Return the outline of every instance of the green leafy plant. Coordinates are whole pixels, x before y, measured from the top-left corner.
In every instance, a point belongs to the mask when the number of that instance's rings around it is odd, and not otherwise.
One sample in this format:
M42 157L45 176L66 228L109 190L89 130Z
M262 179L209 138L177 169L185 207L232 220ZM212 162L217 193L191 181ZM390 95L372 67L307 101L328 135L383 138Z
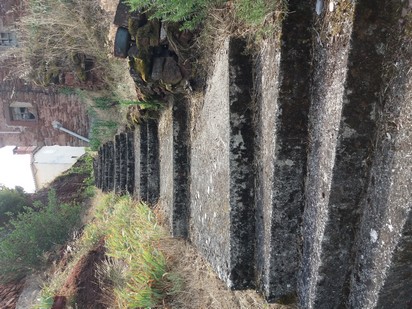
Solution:
M16 215L18 213L24 210L24 208L32 205L28 197L24 191L22 187L16 187L15 189L11 189L4 186L0 186L0 226L7 222L10 216Z
M25 211L17 214L16 218L11 219L8 225L0 231L4 235L0 241L0 272L3 276L3 279L11 279L29 273L31 270L39 268L43 263L43 255L55 245L64 243L70 236L72 231L79 224L81 208L77 205L59 204L55 192L51 191L49 194L49 200L47 206L37 203L34 208L25 207Z

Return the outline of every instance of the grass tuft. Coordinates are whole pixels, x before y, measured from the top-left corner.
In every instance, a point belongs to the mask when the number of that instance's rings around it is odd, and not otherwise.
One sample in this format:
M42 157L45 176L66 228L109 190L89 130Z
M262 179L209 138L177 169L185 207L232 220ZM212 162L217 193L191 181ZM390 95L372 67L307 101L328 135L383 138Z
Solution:
M111 262L105 264L106 273L114 285L114 293L116 302L127 308L144 307L153 307L162 303L162 300L172 293L174 278L168 275L168 270L166 258L158 248L158 244L161 238L165 236L165 232L157 223L154 215L147 205L135 202L129 197L120 197L113 195L109 195L104 198L102 205L106 205L96 209L96 215L97 221L85 231L85 238L95 241L100 237L104 237L107 254Z

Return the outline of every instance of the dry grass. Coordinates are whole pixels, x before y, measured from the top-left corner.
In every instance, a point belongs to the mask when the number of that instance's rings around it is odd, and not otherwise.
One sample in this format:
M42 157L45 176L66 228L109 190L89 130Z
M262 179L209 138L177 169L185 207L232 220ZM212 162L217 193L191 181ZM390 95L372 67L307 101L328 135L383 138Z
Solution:
M257 53L260 48L260 44L263 39L275 36L279 36L282 21L287 12L284 0L274 1L266 15L263 16L259 22L253 23L253 21L242 16L239 7L239 1L227 2L223 5L209 10L207 18L192 48L193 51L196 56L196 61L194 64L194 75L208 76L211 72L210 71L212 67L211 62L215 57L216 50L220 49L228 37L243 37L247 42L247 50L251 53Z
M172 298L166 307L172 308L191 309L233 309L237 308L241 309L260 308L286 309L291 307L274 304L269 304L258 294L254 290L240 291L232 291L226 287L220 279L216 275L209 264L198 252L193 246L185 241L177 239L168 239L162 241L160 245L161 249L167 257L173 271L181 276L183 281L183 290Z
M227 288L221 280L217 276L208 262L201 255L195 247L187 241L170 237L163 239L160 243L159 247L166 257L169 266L173 272L179 274L183 282L183 288L180 293L173 296L163 308L196 309L293 309L293 306L286 306L278 304L268 304L255 290L233 291ZM162 204L158 204L154 209L158 223L170 230L167 214Z

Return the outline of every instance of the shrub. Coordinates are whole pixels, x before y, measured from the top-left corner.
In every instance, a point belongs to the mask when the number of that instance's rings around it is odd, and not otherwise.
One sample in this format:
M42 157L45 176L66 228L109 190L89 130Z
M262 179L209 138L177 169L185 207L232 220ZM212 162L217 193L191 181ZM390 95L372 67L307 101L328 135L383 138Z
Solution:
M24 192L22 188L18 187L11 189L0 185L0 226L7 222L10 215L14 215L22 211L26 206L32 205L27 196Z
M18 213L16 218L11 219L7 227L1 230L3 237L0 241L0 272L3 276L3 279L12 279L30 272L31 270L39 268L43 263L43 255L55 245L64 243L71 235L71 233L77 226L80 221L80 214L81 208L77 205L59 204L57 200L55 192L52 190L49 194L49 200L47 205L43 205L39 203L33 208L25 207L25 212Z

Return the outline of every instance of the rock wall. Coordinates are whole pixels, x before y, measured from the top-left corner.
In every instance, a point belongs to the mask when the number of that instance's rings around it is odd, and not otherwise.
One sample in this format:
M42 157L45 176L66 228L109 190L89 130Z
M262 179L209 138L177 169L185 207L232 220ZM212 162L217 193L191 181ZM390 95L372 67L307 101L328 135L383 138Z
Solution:
M412 204L410 200L412 195L412 44L410 40L412 25L412 3L404 1L354 1L339 0L315 13L316 2L288 1L290 12L280 25L282 32L262 42L262 49L254 59L245 52L245 42L236 38L228 38L216 54L204 97L188 103L177 96L151 125L143 123L135 130L135 196L147 201L153 200L148 192L150 187L159 189L159 201L166 209L172 235L190 240L208 260L221 279L232 289L256 288L270 301L296 305L304 309L333 308L412 308ZM148 145L158 140L159 147Z

